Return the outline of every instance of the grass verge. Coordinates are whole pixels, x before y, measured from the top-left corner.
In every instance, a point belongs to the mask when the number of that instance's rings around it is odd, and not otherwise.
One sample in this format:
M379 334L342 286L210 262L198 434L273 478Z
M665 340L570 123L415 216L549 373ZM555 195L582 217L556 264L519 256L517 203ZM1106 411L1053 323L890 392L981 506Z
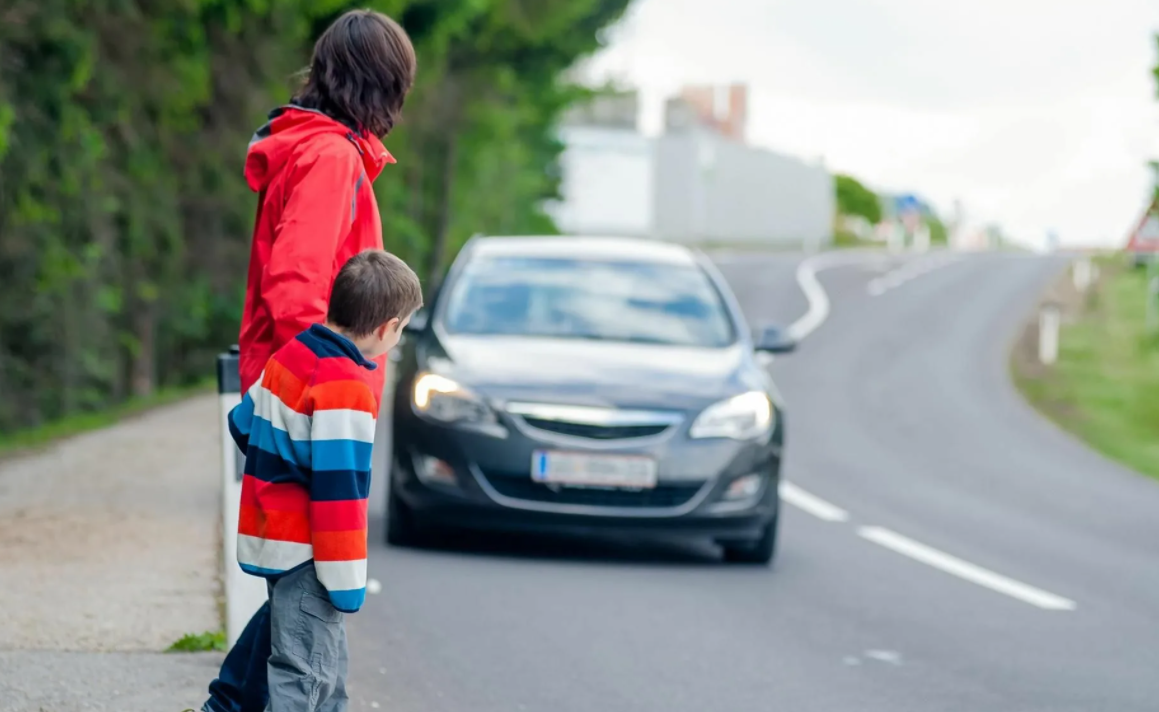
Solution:
M0 457L38 448L59 440L112 425L119 421L180 400L199 393L208 392L214 387L214 381L210 379L190 386L160 390L149 397L135 398L103 410L69 416L37 427L0 434Z
M224 630L197 634L187 634L170 646L166 652L179 652L183 653L196 652L222 652L226 650L226 642Z
M1109 457L1150 476L1159 478L1159 393L1159 337L1147 334L1145 321L1147 282L1145 270L1131 268L1118 258L1098 262L1103 275L1097 288L1087 299L1068 300L1074 305L1062 327L1058 363L1046 369L1016 352L1013 363L1016 384L1035 407L1066 430L1072 432Z
M837 231L834 235L831 244L832 248L839 249L878 248L886 248L885 243L871 240L862 239L852 232L846 231Z

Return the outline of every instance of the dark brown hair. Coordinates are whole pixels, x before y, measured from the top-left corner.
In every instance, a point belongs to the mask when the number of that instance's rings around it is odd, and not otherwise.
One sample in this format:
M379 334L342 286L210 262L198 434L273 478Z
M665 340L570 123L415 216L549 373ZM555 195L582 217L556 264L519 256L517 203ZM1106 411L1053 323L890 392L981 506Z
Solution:
M358 131L367 131L381 138L388 134L398 120L407 94L413 86L416 69L416 55L408 35L398 23L383 14L368 10L353 10L342 15L322 34L315 45L312 62L302 88L292 100L293 104L320 111Z
M382 250L368 250L360 253L349 259L337 275L331 293L327 317L328 322L342 329L353 338L363 338L395 317L404 320L423 304L422 289L417 275L403 260Z

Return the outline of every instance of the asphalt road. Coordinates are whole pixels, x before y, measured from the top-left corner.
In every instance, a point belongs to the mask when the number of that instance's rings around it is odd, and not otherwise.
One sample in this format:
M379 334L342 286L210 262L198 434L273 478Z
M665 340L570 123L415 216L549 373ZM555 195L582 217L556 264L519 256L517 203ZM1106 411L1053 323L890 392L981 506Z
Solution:
M1058 259L1010 255L926 256L883 262L875 259L817 272L832 310L796 353L772 364L789 407L786 477L807 494L784 511L778 562L773 570L729 567L711 549L659 543L576 542L469 535L434 551L391 550L381 544L384 474L376 474L370 571L383 587L350 622L352 708L432 712L566 712L782 710L860 712L1039 710L1053 712L1154 712L1159 699L1159 486L1097 457L1030 411L1007 381L1007 350L1018 324L1063 265ZM792 322L810 307L795 278L800 255L730 256L719 260L752 322Z

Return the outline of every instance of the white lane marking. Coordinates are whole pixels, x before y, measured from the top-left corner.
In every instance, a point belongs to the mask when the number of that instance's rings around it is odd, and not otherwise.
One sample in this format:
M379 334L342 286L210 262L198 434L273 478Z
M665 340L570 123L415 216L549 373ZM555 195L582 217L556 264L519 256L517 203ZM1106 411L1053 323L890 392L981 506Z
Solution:
M879 296L890 290L901 286L913 279L956 262L960 257L950 253L940 253L929 256L912 260L880 277L871 280L867 286L867 291L870 296Z
M846 522L849 518L849 513L845 510L803 490L790 482L782 480L779 489L780 496L785 502L802 510L822 520L832 522Z
M1046 610L1070 611L1078 605L1073 601L1006 577L937 550L884 528L866 526L858 528L858 536L922 563L976 584Z
M903 664L902 658L901 654L895 651L889 650L872 649L865 651L864 656L869 659L894 665L899 666Z
M804 293L809 305L806 313L788 327L788 334L797 341L802 340L823 323L829 314L830 308L827 295L817 279L816 272L818 266L814 264L817 258L810 258L799 263L796 275L798 283Z
M796 272L796 279L808 303L808 311L788 327L787 332L790 336L798 341L802 340L823 324L830 312L830 303L827 295L817 278L817 273L829 269L863 262L876 256L858 252L830 252L808 258L799 263Z

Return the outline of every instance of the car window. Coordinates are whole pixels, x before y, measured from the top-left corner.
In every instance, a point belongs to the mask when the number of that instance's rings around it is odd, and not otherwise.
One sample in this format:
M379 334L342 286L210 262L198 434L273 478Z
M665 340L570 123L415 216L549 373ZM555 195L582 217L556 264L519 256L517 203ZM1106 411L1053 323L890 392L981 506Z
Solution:
M715 286L697 266L630 262L504 256L475 259L467 265L453 286L445 313L444 328L450 333L486 335L513 335L606 340L722 348L735 340L733 325Z

